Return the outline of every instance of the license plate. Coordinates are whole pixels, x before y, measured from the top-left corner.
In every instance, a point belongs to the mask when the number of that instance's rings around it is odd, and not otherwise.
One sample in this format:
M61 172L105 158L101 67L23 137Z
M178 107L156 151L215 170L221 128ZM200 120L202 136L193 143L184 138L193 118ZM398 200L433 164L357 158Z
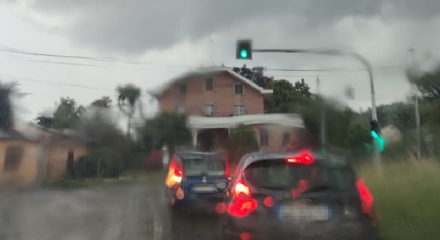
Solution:
M331 219L331 209L326 205L311 206L303 205L293 205L288 206L282 206L280 210L280 217L283 219L288 219L311 222L312 221L327 221Z
M194 186L193 189L194 192L213 192L217 189L213 186Z

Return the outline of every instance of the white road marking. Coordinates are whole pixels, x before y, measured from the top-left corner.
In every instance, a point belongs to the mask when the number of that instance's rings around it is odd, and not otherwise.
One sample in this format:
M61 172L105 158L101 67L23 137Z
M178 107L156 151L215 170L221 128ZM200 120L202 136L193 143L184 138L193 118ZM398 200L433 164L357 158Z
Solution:
M154 205L154 203L151 198L148 198L149 204L150 207L153 214L154 222L153 239L156 240L161 240L162 238L163 231L162 226L162 224L160 220L159 215Z

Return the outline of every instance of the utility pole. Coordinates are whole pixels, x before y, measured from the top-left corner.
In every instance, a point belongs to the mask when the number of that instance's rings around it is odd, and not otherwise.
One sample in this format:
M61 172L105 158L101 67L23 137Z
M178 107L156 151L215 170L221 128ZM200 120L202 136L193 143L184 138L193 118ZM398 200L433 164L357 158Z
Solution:
M214 65L213 56L213 40L214 39L210 38L211 46L211 65L213 66Z
M416 127L416 131L417 151L417 160L420 161L421 159L421 154L420 147L421 143L420 138L420 119L418 97L418 92L415 84L413 83L412 83L415 99L415 109ZM414 48L408 49L410 50L408 51L412 53L412 63L414 67L416 65L415 56L415 52Z
M322 101L320 105L321 109L320 108L321 113L321 132L320 136L321 144L321 152L325 154L326 152L326 146L325 129L325 117L324 110L325 112L324 104ZM317 91L319 97L320 95L320 81L319 76L318 74L316 81L317 87Z

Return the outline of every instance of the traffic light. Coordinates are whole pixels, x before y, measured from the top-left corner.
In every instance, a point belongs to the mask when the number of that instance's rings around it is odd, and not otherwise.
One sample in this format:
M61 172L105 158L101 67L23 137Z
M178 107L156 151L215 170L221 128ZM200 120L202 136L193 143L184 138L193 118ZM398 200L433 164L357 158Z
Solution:
M252 41L250 40L239 40L237 41L236 52L236 58L239 59L252 59Z
M380 124L376 121L378 120L372 120L370 123L371 128L371 132L370 132L372 137L374 138L378 145L379 151L383 151L385 146L385 140L381 135L381 133L379 125Z

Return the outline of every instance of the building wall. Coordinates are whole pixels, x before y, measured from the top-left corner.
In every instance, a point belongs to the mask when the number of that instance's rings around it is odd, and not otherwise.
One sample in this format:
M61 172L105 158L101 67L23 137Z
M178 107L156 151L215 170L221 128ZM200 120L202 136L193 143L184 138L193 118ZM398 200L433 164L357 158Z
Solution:
M69 150L72 150L74 153L74 160L77 160L88 153L88 147L83 143L78 142L69 140L64 140L51 145L47 149L48 153L47 157L47 180L55 180L59 179L64 176L66 171L67 161Z
M177 106L181 103L185 105L187 115L203 116L203 108L204 104L215 104L215 117L226 117L233 113L234 104L244 104L245 112L247 114L264 114L264 103L262 94L248 85L243 83L244 85L244 95L234 95L234 83L242 83L241 81L225 73L213 75L214 81L214 91L205 91L205 79L208 77L199 76L191 77L183 80L175 84L165 91L162 96L158 98L159 106L159 111L176 111ZM179 84L186 84L187 91L184 95L179 92Z
M38 156L37 152L38 144L33 142L29 142L20 140L11 140L9 141L0 141L0 182L5 183L10 183L22 185L26 185L35 182L37 175L38 171L37 160ZM13 146L18 146L23 148L23 154L21 159L21 163L16 171L6 171L4 168L6 154L7 148Z

